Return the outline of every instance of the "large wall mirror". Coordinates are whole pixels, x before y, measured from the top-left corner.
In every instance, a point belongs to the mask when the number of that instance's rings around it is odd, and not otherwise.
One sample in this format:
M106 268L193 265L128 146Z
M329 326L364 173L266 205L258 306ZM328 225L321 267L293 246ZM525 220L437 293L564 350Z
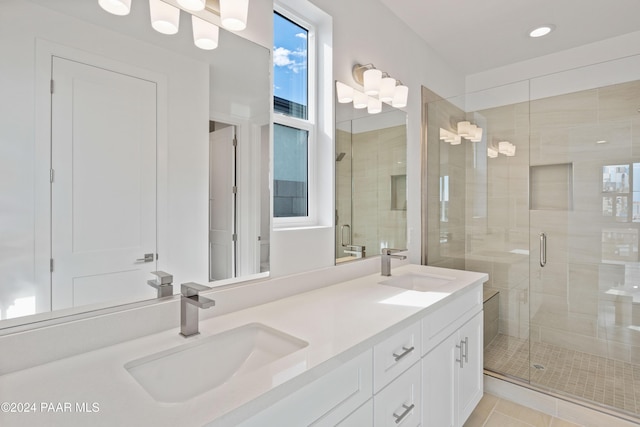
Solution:
M268 275L269 264L270 197L268 181L270 125L269 50L221 29L218 49L203 51L193 43L191 16L182 10L178 34L167 36L151 28L149 1L134 1L128 16L113 16L100 8L97 0L1 0L0 7L0 172L0 330L41 320L156 298L156 290L146 284L158 269L174 275L174 293L179 293L179 284L190 281L215 285Z
M336 263L355 260L380 254L380 250L385 247L403 249L407 247L407 211L406 170L407 150L406 113L383 103L383 112L376 114L368 114L366 109L354 109L351 103L345 104L336 103L336 243L335 247Z

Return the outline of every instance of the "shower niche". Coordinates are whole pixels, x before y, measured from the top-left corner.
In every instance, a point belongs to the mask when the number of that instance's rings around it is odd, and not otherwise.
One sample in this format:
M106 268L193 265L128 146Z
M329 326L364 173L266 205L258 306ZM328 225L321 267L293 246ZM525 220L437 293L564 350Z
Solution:
M532 210L550 210L569 211L573 209L573 163L559 164L530 166L530 206Z

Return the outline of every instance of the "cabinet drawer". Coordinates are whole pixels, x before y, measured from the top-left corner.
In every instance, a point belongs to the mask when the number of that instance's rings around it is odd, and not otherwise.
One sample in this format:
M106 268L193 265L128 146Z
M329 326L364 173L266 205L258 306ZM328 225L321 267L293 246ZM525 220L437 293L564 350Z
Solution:
M421 358L420 343L421 339L420 322L416 323L388 338L384 341L374 347L374 393L377 392Z
M471 289L439 309L423 318L422 323L422 355L427 353L446 338L458 329L475 315L482 310L482 284L479 283Z
M361 405L372 397L372 352L369 350L293 393L239 425L246 427L282 426L291 425L300 426L304 425L325 426L334 426Z
M412 367L392 382L374 397L374 427L390 426L414 427L421 425L421 363L415 363Z
M345 419L336 425L339 427L356 427L373 426L373 399L372 398Z

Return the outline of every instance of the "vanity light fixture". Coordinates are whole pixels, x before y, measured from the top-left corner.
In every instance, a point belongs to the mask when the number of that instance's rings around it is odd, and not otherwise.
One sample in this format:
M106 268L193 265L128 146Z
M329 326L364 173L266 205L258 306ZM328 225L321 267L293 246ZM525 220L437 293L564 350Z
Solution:
M219 27L192 14L192 21L194 44L201 49L206 50L212 50L218 47L219 37Z
M387 73L377 69L371 64L363 65L357 64L352 68L352 73L355 81L364 88L364 92L359 91L341 82L336 81L336 95L339 103L346 103L353 102L354 108L359 109L367 108L370 114L376 114L382 112L382 102L389 104L396 108L402 108L407 106L408 92L408 87L402 84L402 82L392 77ZM221 0L221 9L224 1Z
M149 0L151 24L154 29L160 33L169 35L176 34L179 28L180 13L180 9L169 4L161 0Z
M498 144L498 152L506 156L511 157L515 156L516 149L515 145L507 141L500 141Z
M227 28L237 31L244 29L246 25L249 0L220 0L220 8L216 10L217 6L214 1L212 6L207 7L207 0L176 0L180 7L176 7L173 2L166 0L149 0L149 5L151 24L154 29L160 33L170 35L175 34L179 31L180 8L189 11L200 11L205 10L221 17L222 22ZM192 14L192 27L194 43L199 49L210 50L217 48L219 40L219 27L207 20ZM121 16L130 14L131 0L97 0L100 7L110 13Z
M490 158L497 158L499 153L497 149L495 147L489 146L487 149L487 156Z
M131 4L131 0L98 0L100 7L106 11L115 15L122 16L128 15L130 12Z
M245 29L247 24L248 8L249 0L220 0L220 14L222 25L226 28L233 31L241 31Z

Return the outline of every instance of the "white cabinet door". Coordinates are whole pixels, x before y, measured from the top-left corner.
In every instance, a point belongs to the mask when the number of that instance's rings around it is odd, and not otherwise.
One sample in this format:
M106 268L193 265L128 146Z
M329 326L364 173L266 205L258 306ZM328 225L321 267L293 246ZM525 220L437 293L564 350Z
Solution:
M459 369L458 388L458 420L457 425L463 425L482 397L483 391L483 311L476 315L459 330L459 339L462 344L463 356L463 367Z
M458 366L456 360L458 352L456 346L458 341L456 332L437 346L422 359L423 425L431 427L453 427L455 423L455 409L457 373Z
M421 363L415 363L412 367L397 378L376 395L374 397L374 427L394 427L398 426L407 427L416 427L420 425L422 420L421 413Z

